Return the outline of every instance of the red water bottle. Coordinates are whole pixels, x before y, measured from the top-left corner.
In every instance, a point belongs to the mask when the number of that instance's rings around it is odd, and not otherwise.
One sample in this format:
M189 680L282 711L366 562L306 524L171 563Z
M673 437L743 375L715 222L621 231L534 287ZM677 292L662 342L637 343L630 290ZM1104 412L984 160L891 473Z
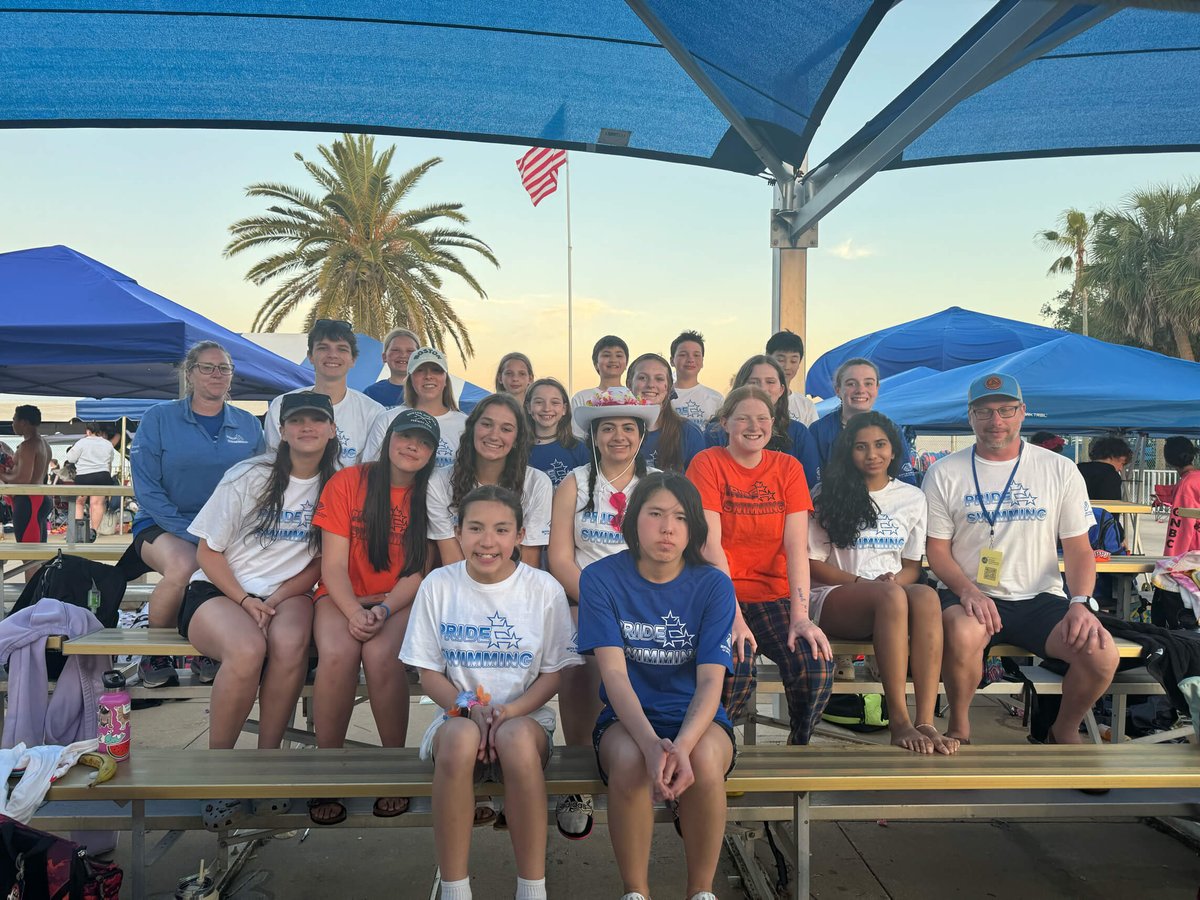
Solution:
M117 669L104 672L102 679L105 691L99 698L98 717L98 729L99 751L107 754L117 761L127 760L130 751L131 733L131 723L130 719L131 703L124 676Z

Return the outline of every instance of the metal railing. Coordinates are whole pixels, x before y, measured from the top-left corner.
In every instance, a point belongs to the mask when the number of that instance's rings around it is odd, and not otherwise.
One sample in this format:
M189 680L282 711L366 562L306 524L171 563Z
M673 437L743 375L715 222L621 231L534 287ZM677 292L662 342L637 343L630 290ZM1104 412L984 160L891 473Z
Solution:
M1159 485L1172 485L1178 483L1178 472L1173 469L1146 469L1129 473L1130 477L1126 482L1127 499L1131 502L1146 504L1152 504L1154 500L1154 486Z

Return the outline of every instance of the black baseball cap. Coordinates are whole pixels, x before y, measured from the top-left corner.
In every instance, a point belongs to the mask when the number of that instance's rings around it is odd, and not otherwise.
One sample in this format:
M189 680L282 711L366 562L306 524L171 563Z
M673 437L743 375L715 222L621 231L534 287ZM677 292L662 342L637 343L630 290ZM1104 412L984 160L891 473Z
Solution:
M289 417L303 411L317 412L326 416L330 421L334 421L334 411L332 402L328 395L312 391L301 391L282 395L280 410L280 425Z
M406 409L398 413L389 427L389 431L395 433L401 433L414 430L423 431L429 435L435 446L440 440L440 427L438 421L431 415L420 410Z

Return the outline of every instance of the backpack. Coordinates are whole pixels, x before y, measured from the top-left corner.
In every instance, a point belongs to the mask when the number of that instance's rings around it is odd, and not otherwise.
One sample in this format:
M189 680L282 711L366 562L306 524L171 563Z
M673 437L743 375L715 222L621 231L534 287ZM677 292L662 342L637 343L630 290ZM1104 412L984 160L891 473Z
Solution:
M879 731L887 728L889 723L886 699L879 693L866 694L837 694L832 696L822 715L823 720L855 732L866 733Z
M1122 555L1126 553L1122 546L1124 539L1124 531L1118 519L1110 512L1102 508L1093 506L1092 510L1096 523L1089 529L1088 536L1090 545L1093 550L1104 550L1113 555Z
M123 877L123 871L114 864L102 862L87 856L85 848L64 838L38 830L5 816L0 816L0 896L22 900L118 900Z

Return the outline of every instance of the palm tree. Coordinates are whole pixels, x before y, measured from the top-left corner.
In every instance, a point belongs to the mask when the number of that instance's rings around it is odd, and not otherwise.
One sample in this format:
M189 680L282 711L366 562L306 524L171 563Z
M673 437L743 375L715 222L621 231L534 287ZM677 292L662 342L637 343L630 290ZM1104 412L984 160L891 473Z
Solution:
M1089 334L1088 297L1087 283L1084 279L1087 244L1100 216L1099 211L1090 215L1072 207L1059 216L1059 229L1039 231L1036 238L1045 247L1054 252L1063 252L1062 256L1056 259L1047 272L1048 276L1070 273L1074 274L1070 297L1071 304L1081 309L1082 335Z
M346 135L318 149L325 166L294 155L321 189L319 194L275 182L248 186L246 195L279 201L264 214L239 220L229 227L233 237L225 249L227 258L249 249L270 248L271 254L251 267L245 278L257 285L282 280L254 317L254 330L275 331L286 317L313 300L306 317L306 330L318 318L340 318L351 322L358 331L381 339L391 328L406 327L419 335L426 344L444 348L447 336L453 340L464 363L474 352L466 327L442 292L444 272L459 276L480 298L487 298L484 290L456 253L470 249L497 267L498 262L488 244L456 226L468 223L459 203L437 203L410 210L402 207L408 194L441 159L434 157L395 178L389 171L395 146L377 155L370 135ZM435 223L449 219L450 226Z
M1156 331L1166 330L1172 337L1179 358L1195 361L1192 335L1200 318L1200 181L1180 186L1158 186L1134 192L1119 209L1103 211L1094 233L1087 279L1105 288L1107 314L1122 327L1127 335L1149 346Z

